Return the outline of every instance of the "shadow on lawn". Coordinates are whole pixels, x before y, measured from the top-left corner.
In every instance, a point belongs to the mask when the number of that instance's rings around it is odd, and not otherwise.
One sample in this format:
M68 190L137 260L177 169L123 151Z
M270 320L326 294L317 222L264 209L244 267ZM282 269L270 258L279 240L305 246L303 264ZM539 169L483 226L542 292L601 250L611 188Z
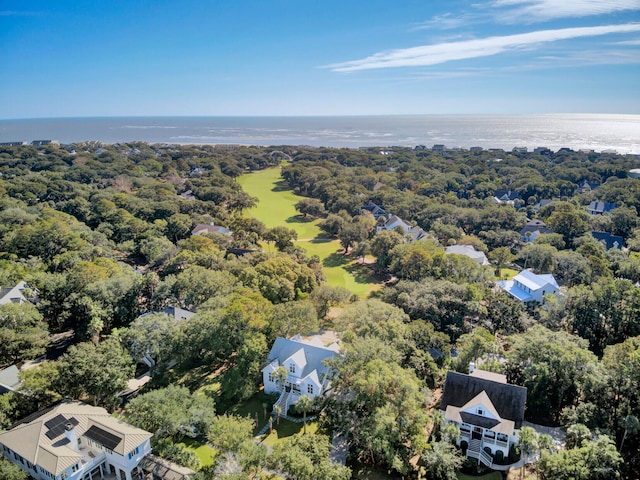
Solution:
M275 186L270 190L274 192L291 191L291 187L284 181L279 181L274 184Z
M288 217L285 221L286 223L290 223L303 224L312 223L315 219L311 217L305 217L301 215L296 215Z
M322 265L326 267L334 267L343 266L348 264L353 260L348 256L337 253L332 253L323 260Z
M375 273L372 270L369 266L358 263L353 263L344 267L344 269L354 277L356 283L363 284L375 284L380 283L380 279L376 277Z

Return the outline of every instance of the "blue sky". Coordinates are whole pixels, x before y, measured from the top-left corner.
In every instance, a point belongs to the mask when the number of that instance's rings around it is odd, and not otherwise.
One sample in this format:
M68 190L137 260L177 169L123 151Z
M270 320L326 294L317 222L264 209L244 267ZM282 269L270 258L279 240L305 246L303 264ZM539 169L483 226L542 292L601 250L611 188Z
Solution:
M0 118L142 115L332 115L470 113L640 113L640 0L367 0L173 0L122 0L54 1L0 0Z

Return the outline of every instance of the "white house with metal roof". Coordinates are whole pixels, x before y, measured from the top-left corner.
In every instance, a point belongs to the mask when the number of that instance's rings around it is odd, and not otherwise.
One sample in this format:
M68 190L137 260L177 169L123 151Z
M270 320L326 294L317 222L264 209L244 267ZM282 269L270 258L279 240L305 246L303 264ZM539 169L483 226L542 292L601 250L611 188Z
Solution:
M281 407L282 413L286 414L288 407L297 402L302 395L312 398L323 395L330 385L329 375L330 369L326 364L325 360L336 357L340 351L337 342L326 346L320 342L308 341L298 335L290 339L280 337L276 338L267 359L267 365L262 369L264 390L267 393L281 393L280 397L276 404ZM276 372L279 367L284 367L288 373L284 386L279 382Z
M142 478L142 473L138 466L142 459L151 452L150 440L152 434L115 418L104 409L73 400L65 400L49 408L38 412L24 419L8 431L0 432L0 451L6 459L15 464L36 480L96 480L109 476L121 480L134 480Z
M538 275L527 269L519 273L511 280L505 280L496 282L498 286L519 300L524 303L543 303L544 296L548 294L555 294L560 290L557 282L552 274L544 274Z

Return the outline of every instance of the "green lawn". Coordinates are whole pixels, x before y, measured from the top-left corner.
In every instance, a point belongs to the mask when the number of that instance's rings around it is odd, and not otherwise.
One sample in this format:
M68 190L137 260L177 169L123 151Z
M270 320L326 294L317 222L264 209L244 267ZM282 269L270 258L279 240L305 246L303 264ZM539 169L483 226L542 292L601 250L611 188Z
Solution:
M273 447L279 442L286 438L290 437L297 434L303 434L303 423L292 422L282 419L281 418L279 426L274 421L272 434L267 433L262 442L262 443ZM307 422L307 434L312 434L317 432L318 428L318 423L314 421L312 422Z
M501 273L501 279L504 280L509 280L513 278L514 276L518 274L518 271L508 268L502 268Z
M365 299L371 292L380 289L380 282L371 274L369 269L361 266L351 258L340 254L342 249L337 239L328 236L318 228L318 220L311 221L299 215L293 206L302 198L293 193L281 179L279 167L249 173L241 176L238 180L244 191L259 199L258 205L244 213L263 222L267 227L284 226L294 229L298 235L297 245L301 246L310 255L318 255L323 264L323 272L329 285L344 287L360 297ZM268 250L270 246L264 246Z
M217 451L207 445L192 439L187 439L182 442L178 443L181 445L194 452L198 458L202 467L214 464L214 459L217 455Z
M261 428L268 423L268 419L272 410L272 398L262 393L258 393L245 402L230 409L227 413L250 418L255 421L257 415L257 423L254 428L253 435L257 435ZM266 411L267 414L265 418L265 407L263 406L263 402L267 402Z

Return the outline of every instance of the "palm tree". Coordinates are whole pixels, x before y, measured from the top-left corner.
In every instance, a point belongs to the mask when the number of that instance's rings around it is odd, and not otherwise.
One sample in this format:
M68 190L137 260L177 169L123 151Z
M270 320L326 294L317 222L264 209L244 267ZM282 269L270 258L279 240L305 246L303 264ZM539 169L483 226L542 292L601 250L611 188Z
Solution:
M554 444L551 435L547 434L541 434L538 438L538 448L540 457L538 458L538 464L543 451L549 453ZM536 469L537 475L539 479L538 465L537 463Z
M519 443L521 454L524 458L523 457L523 461L521 477L524 477L524 471L529 455L536 451L538 447L538 434L533 428L525 426L521 428L519 435Z
M441 439L445 442L451 444L457 444L460 437L460 431L457 425L452 423L448 423L442 428L441 433Z
M281 391L285 391L284 390L286 386L286 381L289 375L287 370L284 366L280 366L275 369L275 370L273 375L277 382L280 386Z
M280 417L280 416L282 409L280 405L276 405L274 408L276 415L277 425L279 425Z
M304 434L306 435L307 432L306 427L306 416L307 412L311 409L313 405L313 401L310 397L306 395L302 395L299 399L296 405L303 412L303 416Z
M640 422L636 416L632 415L628 415L621 419L619 423L625 429L623 437L620 446L619 450L621 453L626 438L628 433L634 434L640 431Z

